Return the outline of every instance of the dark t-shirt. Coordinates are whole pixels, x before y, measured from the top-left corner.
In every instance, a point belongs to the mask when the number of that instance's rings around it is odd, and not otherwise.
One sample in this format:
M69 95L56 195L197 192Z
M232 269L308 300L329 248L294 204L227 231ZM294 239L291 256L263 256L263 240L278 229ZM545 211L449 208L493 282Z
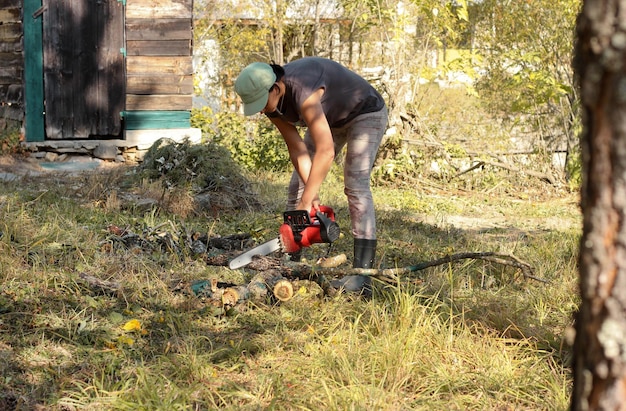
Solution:
M385 105L384 99L366 80L338 63L328 59L317 57L306 57L289 63L284 66L285 75L282 79L286 86L286 91L283 101L279 103L278 109L282 112L285 119L293 124L304 125L301 116L300 109L304 101L312 94L320 88L325 90L321 100L322 107L331 128L341 127L359 115L381 110Z

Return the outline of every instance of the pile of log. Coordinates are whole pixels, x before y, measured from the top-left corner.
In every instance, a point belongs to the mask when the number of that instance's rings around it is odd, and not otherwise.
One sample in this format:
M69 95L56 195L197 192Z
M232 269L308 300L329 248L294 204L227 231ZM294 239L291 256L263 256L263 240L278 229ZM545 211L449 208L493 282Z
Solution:
M525 279L530 279L546 283L547 281L534 275L532 266L513 255L490 252L467 252L454 254L404 267L372 269L353 268L343 266L347 261L345 254L338 255L321 259L313 264L287 261L280 255L254 257L252 262L243 268L248 272L254 271L249 282L245 284L228 284L215 279L200 280L184 287L194 295L208 299L214 306L233 307L247 301L263 301L286 302L294 297L294 283L301 281L309 281L317 284L326 296L334 296L338 291L331 286L327 278L336 278L351 275L366 275L388 284L396 285L423 269L467 259L475 259L512 267L520 271ZM122 228L112 225L107 227L108 237L101 244L106 251L114 252L116 248L122 248L126 250L139 249L152 252L160 250L165 252L186 253L202 257L206 264L216 266L228 266L231 259L238 255L242 249L249 247L253 241L249 234L240 234L211 238L207 235L191 232L170 222L166 222L156 227L144 228L141 233L132 232L129 228ZM87 273L80 273L79 278L97 292L112 295L119 293L121 285L114 281L104 281Z
M319 260L316 264L297 263L286 261L278 257L266 256L256 256L244 269L257 271L248 284L220 288L217 281L196 283L194 293L201 294L199 288L203 288L202 295L217 300L221 300L222 304L233 306L249 299L255 300L271 298L277 301L289 301L294 295L292 282L302 280L312 281L318 284L327 296L335 295L338 291L331 286L328 279L350 275L366 275L388 284L398 284L403 277L430 267L456 262L465 259L473 259L486 261L516 268L521 272L524 278L545 283L549 282L534 275L532 266L513 255L490 252L467 252L449 255L433 260L419 263L414 265L389 269L369 269L341 267L347 260L345 254ZM227 253L207 259L207 264L227 266L230 259Z
M274 298L279 301L288 301L294 296L293 283L281 275L276 269L260 272L253 276L249 283L244 285L235 285L229 284L225 287L221 287L217 279L203 280L191 284L191 289L194 294L220 303L225 306L234 306L247 300L257 300L261 301L270 298Z

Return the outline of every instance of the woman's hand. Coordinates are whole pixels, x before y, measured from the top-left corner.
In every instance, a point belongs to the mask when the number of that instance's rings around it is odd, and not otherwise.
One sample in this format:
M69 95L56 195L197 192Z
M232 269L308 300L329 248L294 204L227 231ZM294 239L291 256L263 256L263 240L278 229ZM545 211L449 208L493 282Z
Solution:
M309 203L301 201L300 202L296 208L299 210L305 210L309 212L315 210L315 212L320 211L320 201L319 196L316 196L313 200L313 201Z

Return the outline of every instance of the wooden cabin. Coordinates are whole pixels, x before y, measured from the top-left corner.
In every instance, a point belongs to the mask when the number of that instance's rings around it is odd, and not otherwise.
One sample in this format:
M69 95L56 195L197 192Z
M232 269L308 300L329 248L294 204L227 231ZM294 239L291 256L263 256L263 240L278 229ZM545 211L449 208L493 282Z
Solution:
M160 137L199 139L199 130L190 128L193 87L192 53L193 49L193 0L0 0L0 130L16 122L23 128L26 144L35 150L76 147L78 152L89 152L99 145L115 146L122 150L128 147L147 147Z

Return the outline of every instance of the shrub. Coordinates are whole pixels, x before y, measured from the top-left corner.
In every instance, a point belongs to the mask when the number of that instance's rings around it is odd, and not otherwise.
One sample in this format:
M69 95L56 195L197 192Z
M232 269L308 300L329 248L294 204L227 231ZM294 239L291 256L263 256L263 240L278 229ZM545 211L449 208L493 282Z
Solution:
M0 154L18 154L24 152L20 144L22 142L23 138L19 127L15 126L11 127L8 127L0 132Z
M192 113L192 125L202 130L205 139L210 140L227 149L234 161L248 170L285 171L289 170L291 165L287 149L283 140L278 131L267 119L253 120L244 117L237 113L225 111L214 113L207 107L200 109L194 109Z
M213 142L209 142L201 144L191 144L188 139L178 144L171 139L162 138L155 142L147 152L139 169L140 175L153 180L161 179L165 188L185 187L197 191L219 191L229 188L241 188L247 185L247 181L241 174L225 148L219 146Z

